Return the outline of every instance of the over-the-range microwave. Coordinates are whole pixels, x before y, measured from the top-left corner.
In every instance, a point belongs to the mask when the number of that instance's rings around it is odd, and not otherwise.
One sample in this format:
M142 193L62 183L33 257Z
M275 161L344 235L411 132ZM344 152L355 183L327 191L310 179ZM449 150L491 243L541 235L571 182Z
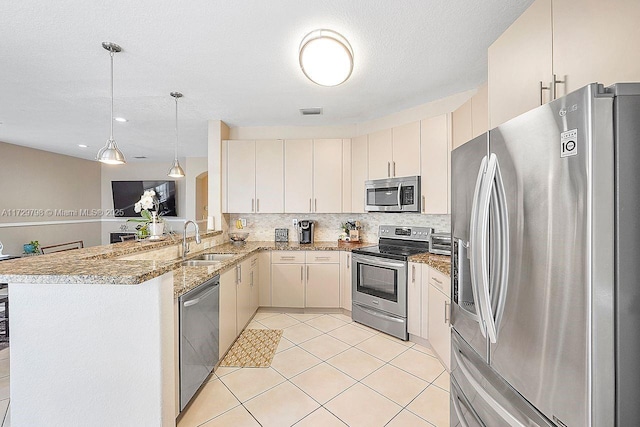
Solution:
M403 177L380 179L365 181L365 211L391 212L415 212L419 213L421 209L420 203L421 197L420 180L420 176Z

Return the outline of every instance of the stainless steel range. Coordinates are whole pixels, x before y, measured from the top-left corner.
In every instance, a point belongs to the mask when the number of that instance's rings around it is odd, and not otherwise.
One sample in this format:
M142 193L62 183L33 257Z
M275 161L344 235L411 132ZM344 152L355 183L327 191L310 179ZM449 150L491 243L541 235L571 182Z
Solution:
M352 250L352 285L352 316L353 320L404 340L408 340L407 323L407 280L408 258L413 255L429 251L429 236L434 229L423 227L389 226L379 226L379 245Z

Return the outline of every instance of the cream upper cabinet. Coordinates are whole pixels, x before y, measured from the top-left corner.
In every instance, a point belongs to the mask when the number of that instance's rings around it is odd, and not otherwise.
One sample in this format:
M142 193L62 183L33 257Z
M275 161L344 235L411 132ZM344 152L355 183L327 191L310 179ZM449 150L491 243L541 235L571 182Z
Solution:
M284 144L283 140L261 140L255 142L255 213L280 213L284 212Z
M237 213L250 213L255 212L255 141L249 141L235 140L228 142L227 153L227 208L228 212Z
M342 144L342 212L352 212L352 189L351 184L352 180L351 163L351 139L342 139Z
M420 336L422 335L421 330L422 303L421 292L421 272L422 272L420 264L410 262L408 265L409 271L407 297L407 325L408 333L413 335Z
M420 174L420 139L421 135L420 122L416 121L408 124L392 128L392 154L391 175L394 177L415 176Z
M342 139L315 139L313 143L313 204L312 209L314 213L338 213L342 212L342 158L343 144ZM308 173L310 170L304 171Z
M313 185L313 140L307 140L284 140L284 147L285 157L284 164L285 198L285 213L312 213Z
M428 214L449 214L449 155L450 151L449 136L449 114L445 114L421 121L421 189L422 197L421 204L422 212Z
M640 0L553 0L553 67L558 79L567 82L563 84L557 84L557 97L576 90L590 83L597 82L608 85L618 82L640 82L640 55L638 55L638 42L640 42Z
M549 88L552 77L552 0L537 0L488 48L488 93L490 128L494 128L508 120L540 105L550 100L550 90L541 89L541 86ZM589 55L598 56L598 52L583 52L576 52L576 55ZM575 4L579 1L571 1Z
M489 122L488 115L488 82L479 87L477 92L471 99L472 136L474 138L488 131Z
M364 135L351 139L351 212L356 213L365 213L365 195L364 184L368 177L368 136Z
M378 179L391 177L391 164L393 155L392 140L392 129L386 129L368 135L368 179Z
M472 102L471 98L463 104L451 114L452 126L452 150L472 139L473 133Z

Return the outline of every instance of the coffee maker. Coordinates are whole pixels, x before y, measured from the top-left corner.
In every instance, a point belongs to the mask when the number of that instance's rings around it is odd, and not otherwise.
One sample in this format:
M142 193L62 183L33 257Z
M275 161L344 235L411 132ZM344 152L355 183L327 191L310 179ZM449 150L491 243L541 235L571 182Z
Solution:
M298 220L298 231L299 243L304 244L312 244L314 241L314 230L315 222L312 220Z

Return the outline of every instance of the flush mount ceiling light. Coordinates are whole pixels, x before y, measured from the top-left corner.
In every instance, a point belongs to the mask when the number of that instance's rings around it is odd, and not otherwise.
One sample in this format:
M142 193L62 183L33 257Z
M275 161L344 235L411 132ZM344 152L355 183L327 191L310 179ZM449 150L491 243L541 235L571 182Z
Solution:
M348 41L341 35L335 31L323 29L319 29L311 32L304 37L299 48L299 64L304 74L312 81L317 84L324 86L336 86L347 80L351 74L353 69L353 51Z
M178 99L184 96L178 92L171 92L170 94L175 100L175 130L176 134L174 162L172 166L169 171L168 176L175 178L181 178L185 176L185 174L179 163L178 158Z
M103 42L102 44L103 48L110 52L111 72L111 117L110 126L111 132L110 137L105 146L97 152L96 160L106 164L125 164L126 162L124 155L118 148L116 142L113 137L113 123L114 119L113 110L113 101L114 97L113 92L113 60L114 54L122 50L120 46L114 43L108 42Z
M125 123L123 122L127 122L129 121L125 118L119 117L115 117L114 120L118 122Z

